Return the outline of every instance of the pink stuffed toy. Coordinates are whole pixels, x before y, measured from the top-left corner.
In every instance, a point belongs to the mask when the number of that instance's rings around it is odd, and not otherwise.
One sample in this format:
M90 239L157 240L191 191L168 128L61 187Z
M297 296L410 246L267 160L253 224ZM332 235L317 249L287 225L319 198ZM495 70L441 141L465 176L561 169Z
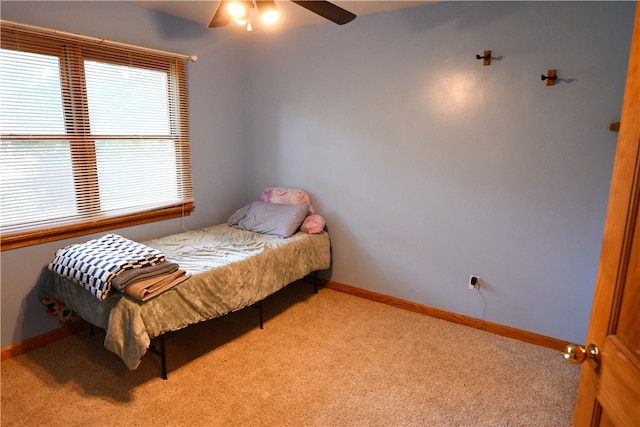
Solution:
M317 214L312 214L307 216L301 225L300 228L301 231L311 234L318 233L322 232L325 226L325 220L321 215Z

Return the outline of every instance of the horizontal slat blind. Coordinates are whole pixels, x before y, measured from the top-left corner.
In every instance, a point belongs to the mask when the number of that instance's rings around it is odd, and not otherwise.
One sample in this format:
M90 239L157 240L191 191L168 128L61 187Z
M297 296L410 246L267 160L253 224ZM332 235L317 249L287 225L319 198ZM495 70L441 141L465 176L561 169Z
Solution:
M186 57L121 46L108 46L83 39L3 21L0 55L0 200L3 249L65 237L67 229L74 235L115 226L146 222L155 218L188 214L193 207L186 81Z

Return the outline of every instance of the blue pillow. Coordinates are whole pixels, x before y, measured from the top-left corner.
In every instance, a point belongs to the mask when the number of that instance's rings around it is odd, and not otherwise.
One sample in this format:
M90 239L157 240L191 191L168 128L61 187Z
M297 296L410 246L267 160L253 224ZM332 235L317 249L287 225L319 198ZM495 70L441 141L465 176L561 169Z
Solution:
M309 209L309 205L289 205L256 201L236 211L228 220L227 224L233 227L264 234L272 235L284 238L289 237L297 231L307 215Z
M236 211L235 213L231 215L227 221L227 223L229 226L238 228L238 225L240 221L244 218L251 207L252 204L247 204L249 205L244 206Z

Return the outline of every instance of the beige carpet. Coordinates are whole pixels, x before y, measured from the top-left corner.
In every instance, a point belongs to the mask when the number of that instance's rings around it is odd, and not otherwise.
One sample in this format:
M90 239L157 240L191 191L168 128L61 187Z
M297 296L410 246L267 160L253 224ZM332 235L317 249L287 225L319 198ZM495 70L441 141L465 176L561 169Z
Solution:
M314 295L308 283L296 283L265 301L265 330L257 328L257 310L251 308L167 335L169 379L164 382L159 376L159 357L147 354L138 369L130 372L120 359L102 347L103 331L92 337L85 331L2 363L1 422L2 426L164 426L566 426L570 426L580 369L567 363L558 352L326 289Z

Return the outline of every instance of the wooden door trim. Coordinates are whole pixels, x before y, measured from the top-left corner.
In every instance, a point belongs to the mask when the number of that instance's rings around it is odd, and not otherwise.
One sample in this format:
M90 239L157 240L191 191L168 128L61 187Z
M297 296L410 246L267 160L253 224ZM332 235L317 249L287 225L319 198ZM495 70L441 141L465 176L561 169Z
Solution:
M595 343L608 358L610 352L615 353L615 345L607 346L607 335L615 333L618 321L612 320L611 314L619 310L626 270L628 266L638 206L638 194L640 183L640 77L640 10L640 1L636 5L635 24L633 33L617 149L614 165L600 260L596 282L594 301L591 314L591 321L586 343ZM573 424L577 426L590 425L598 420L602 409L595 398L602 385L594 370L587 364L583 364ZM605 361L603 370L607 371Z

